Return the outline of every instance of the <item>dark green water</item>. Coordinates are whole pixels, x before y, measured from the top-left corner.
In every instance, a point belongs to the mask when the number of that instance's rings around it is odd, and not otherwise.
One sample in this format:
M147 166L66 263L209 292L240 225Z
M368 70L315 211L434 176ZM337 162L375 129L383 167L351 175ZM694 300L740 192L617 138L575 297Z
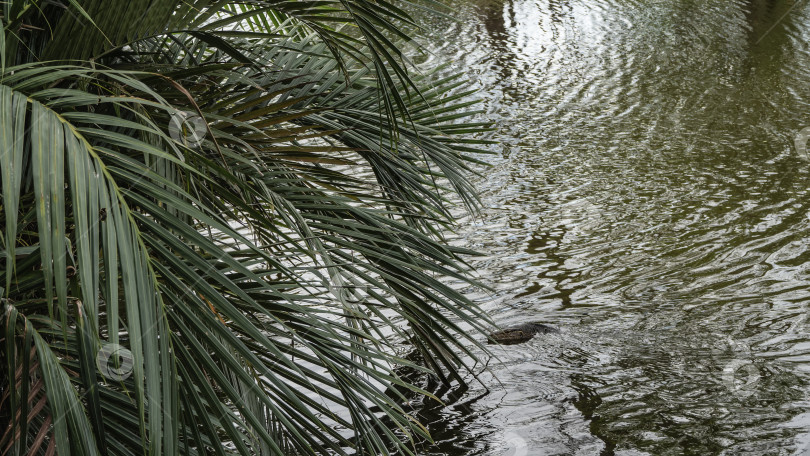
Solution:
M810 164L794 148L795 135L810 124L810 1L566 0L457 1L459 23L436 19L432 26L442 43L434 58L452 60L479 81L489 118L498 120L497 138L506 144L478 185L485 201L481 217L467 219L457 242L487 254L473 263L496 292L480 299L500 324L539 319L560 326L561 334L540 337L523 346L497 347L489 371L480 377L491 393L478 384L460 398L448 397L449 406L421 411L438 443L425 454L470 455L752 455L810 454L810 193Z

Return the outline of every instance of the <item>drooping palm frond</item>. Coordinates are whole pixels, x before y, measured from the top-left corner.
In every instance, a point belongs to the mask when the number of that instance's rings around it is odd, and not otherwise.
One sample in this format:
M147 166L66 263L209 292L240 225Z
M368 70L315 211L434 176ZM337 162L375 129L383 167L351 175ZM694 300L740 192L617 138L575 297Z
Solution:
M396 375L395 364L412 365L398 356L394 344L405 339L421 350L427 365L412 367L460 381L465 357L475 360L476 331L489 321L447 278L473 284L462 256L473 252L445 245L440 232L452 223L448 206L452 194L473 207L476 197L466 178L480 142L469 134L487 130L485 124L459 120L473 114L460 78L411 74L397 48L400 25L413 23L404 6L359 0L305 2L141 0L115 6L99 0L14 0L3 5L2 74L0 78L0 172L2 195L2 289L0 418L10 424L0 439L0 454L348 454L412 453L411 439L430 437L385 389L390 386L429 395Z

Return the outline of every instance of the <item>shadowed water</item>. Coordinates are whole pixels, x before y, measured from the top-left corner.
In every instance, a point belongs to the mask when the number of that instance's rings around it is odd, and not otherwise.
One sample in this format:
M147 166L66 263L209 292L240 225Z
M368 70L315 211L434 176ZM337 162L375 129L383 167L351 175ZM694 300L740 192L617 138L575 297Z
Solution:
M810 1L767 1L482 0L456 3L458 23L436 18L430 27L442 43L432 58L454 61L475 78L487 100L484 110L499 123L496 138L505 144L479 184L485 208L480 216L467 219L457 242L486 254L473 262L495 293L480 300L500 324L542 320L560 327L561 333L535 337L529 344L494 348L497 357L480 379L490 393L479 384L446 406L421 410L437 443L424 451L432 455L547 455L810 454L810 319L806 319L810 305L810 165L793 147L797 132L810 125Z

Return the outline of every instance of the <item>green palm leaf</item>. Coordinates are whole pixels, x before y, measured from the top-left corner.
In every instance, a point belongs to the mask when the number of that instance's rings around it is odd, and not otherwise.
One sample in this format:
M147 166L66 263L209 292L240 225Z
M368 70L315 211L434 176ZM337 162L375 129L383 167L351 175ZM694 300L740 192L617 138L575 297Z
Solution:
M400 391L429 394L396 374L401 364L449 380L464 381L463 370L481 349L474 332L489 326L489 319L448 279L475 286L463 258L473 252L445 245L440 232L453 226L450 208L457 197L471 208L478 202L467 179L482 141L470 136L487 130L488 125L463 120L474 114L461 80L410 73L397 46L403 26L415 26L404 5L359 0L304 2L134 1L117 8L98 0L47 1L15 0L4 4L0 120L3 247L1 344L0 419L9 421L9 431L0 436L0 454L349 454L413 454L414 440L429 438L425 429L402 409ZM400 341L407 341L426 358L423 367L399 357Z

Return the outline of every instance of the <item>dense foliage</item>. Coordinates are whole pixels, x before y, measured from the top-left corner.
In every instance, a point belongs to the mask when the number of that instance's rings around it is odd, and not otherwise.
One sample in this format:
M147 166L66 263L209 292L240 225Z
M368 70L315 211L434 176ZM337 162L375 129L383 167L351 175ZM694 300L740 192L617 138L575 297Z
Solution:
M472 114L462 80L415 72L400 47L417 26L405 10L422 11L426 5L372 0L277 1L273 0L11 0L2 3L0 91L0 181L2 185L0 279L3 312L0 324L0 454L121 455L412 453L414 438L427 438L425 429L401 408L405 392L426 393L397 375L404 340L421 354L421 368L447 381L459 381L475 337L488 319L445 278L473 285L462 257L469 252L448 246L441 237L452 221L448 201L452 194L471 207L476 201L466 177L484 124L460 120Z

